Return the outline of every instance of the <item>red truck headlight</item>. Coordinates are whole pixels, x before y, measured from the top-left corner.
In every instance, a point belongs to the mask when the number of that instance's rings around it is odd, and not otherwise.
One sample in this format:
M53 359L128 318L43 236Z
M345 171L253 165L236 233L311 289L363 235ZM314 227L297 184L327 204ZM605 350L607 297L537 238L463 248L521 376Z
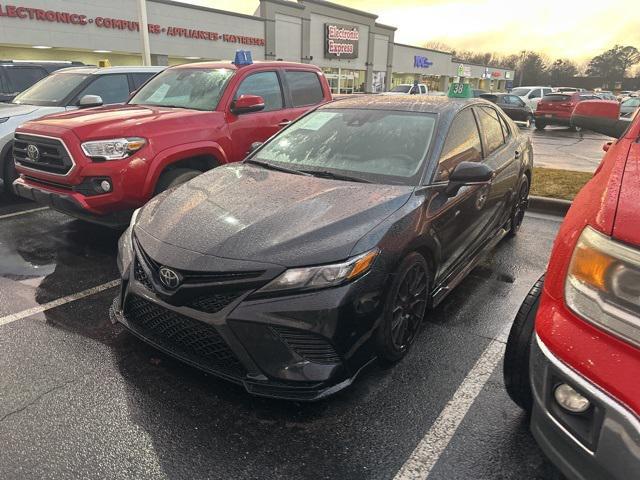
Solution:
M640 250L616 241L590 227L585 227L573 252L565 284L565 300L568 307L580 316L598 326L640 347Z
M83 151L89 158L104 160L117 160L126 158L143 147L146 143L145 138L135 137L123 138L104 140L92 141L86 142L81 145Z

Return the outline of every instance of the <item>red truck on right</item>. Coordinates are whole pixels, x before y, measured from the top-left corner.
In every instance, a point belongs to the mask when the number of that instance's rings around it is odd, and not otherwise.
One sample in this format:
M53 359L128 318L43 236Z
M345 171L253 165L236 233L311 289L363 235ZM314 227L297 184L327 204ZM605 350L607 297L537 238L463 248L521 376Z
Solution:
M510 332L504 359L504 376L506 388L511 398L530 415L532 433L547 457L570 479L640 479L640 114L631 119L619 119L619 103L593 100L578 103L571 117L572 125L613 136L615 140L604 145L605 155L594 176L577 195L563 222L556 238L546 273L534 286L520 308Z

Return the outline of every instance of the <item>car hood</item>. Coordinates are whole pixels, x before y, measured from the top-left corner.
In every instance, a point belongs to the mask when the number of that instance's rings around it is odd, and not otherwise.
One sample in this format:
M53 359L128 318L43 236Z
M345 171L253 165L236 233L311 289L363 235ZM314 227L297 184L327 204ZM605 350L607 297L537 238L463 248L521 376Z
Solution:
M140 214L135 227L162 242L201 254L233 259L275 264L287 267L327 263L344 259L361 252L351 252L359 239L407 202L414 188L409 186L392 186L332 180L273 171L246 164L236 164L218 168L204 174L170 192L166 192L150 201Z
M37 125L53 131L66 130L72 130L83 140L89 139L108 138L113 136L157 134L159 132L165 133L171 129L171 124L186 126L198 122L205 115L212 112L173 108L142 106L125 104L77 110L51 115L39 120ZM32 128L32 125L25 125L26 128Z
M640 216L638 208L640 201L640 144L636 142L631 143L617 202L617 209L615 215L615 220L612 234L614 238L622 242L640 247L640 229L637 228L640 221Z
M28 105L23 105L8 103L0 103L0 117L10 117L26 115L30 114L43 107Z

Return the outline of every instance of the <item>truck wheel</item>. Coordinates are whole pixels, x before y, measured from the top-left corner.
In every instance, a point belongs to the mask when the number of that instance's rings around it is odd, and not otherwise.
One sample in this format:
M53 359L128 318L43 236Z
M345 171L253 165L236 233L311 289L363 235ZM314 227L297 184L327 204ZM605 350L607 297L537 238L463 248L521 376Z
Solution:
M546 124L540 121L536 121L535 124L535 129L539 131L545 130Z
M157 184L155 191L156 195L170 188L183 184L201 174L203 172L197 170L177 168L177 169L170 170L162 174Z
M414 251L404 259L394 274L387 296L385 304L383 318L376 335L376 340L378 355L381 360L386 363L394 363L404 357L418 334L425 312L428 299L430 278L428 274L428 265L423 256Z
M535 324L535 319L539 304L544 280L544 274L534 285L521 305L510 331L505 351L503 367L504 381L507 392L511 399L526 412L530 414L532 409L533 399L530 382L529 360Z

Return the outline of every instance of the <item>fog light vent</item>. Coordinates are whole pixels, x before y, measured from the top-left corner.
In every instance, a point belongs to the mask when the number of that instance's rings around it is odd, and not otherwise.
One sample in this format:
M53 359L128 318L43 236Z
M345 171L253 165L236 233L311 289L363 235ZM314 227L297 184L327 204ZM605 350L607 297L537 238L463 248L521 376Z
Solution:
M556 387L554 393L554 397L557 403L565 410L572 413L584 413L589 409L591 401L579 393L569 385L564 382Z

